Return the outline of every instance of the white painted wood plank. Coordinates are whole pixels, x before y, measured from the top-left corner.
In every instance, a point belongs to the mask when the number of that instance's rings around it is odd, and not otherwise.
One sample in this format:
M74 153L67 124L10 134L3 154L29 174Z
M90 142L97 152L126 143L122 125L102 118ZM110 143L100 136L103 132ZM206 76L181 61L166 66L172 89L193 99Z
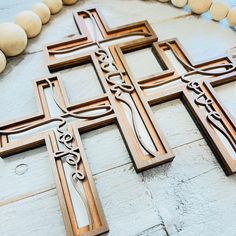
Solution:
M189 13L183 10L184 9L179 9L175 8L168 4L164 4L157 1L141 1L137 0L125 1L121 0L111 1L102 0L98 1L96 0L92 0L88 3L95 4L102 9L104 13L105 18L106 16L109 21L109 26L118 26L120 25L135 22L133 21L147 20L151 23L159 21L164 21L170 18L178 17L189 14Z
M105 171L131 162L130 158L121 135L117 126L114 124L96 130L85 133L81 135L82 140L86 153L88 159L89 165L93 174L97 174L97 173Z
M236 227L234 223L234 217L236 209L235 194L235 176L227 177L218 167L208 171L209 172L202 173L190 179L178 184L174 182L168 182L167 177L165 182L169 184L157 184L152 183L152 192L164 221L169 235L194 236L197 234L203 236L213 235L216 236L235 236ZM158 196L163 195L157 189L164 185L165 186L165 198L158 198Z
M42 190L55 186L52 172L47 151L45 147L41 147L20 153L0 160L0 184L1 188L0 195L0 205L5 201L9 201L9 199L13 199L19 196L19 195L23 195Z
M233 218L232 212L236 211L235 199L233 197L235 190L235 175L227 178L203 139L184 146L174 149L176 157L172 163L144 172L144 181L147 183L160 214L163 218L163 220L169 235L189 235L195 235L196 232L201 232L200 235L209 235L209 232L214 232L214 235L234 235L225 233L223 229L226 223L232 230L225 232L231 232L236 228L228 223L229 217ZM217 232L220 228L219 226L215 232L213 229L213 224L221 226L221 234ZM219 221L219 216L221 219L221 213L225 212L226 220ZM206 176L202 182L201 176ZM198 183L191 186L194 181ZM185 229L186 233L182 233ZM216 211L214 213L213 207ZM221 191L221 194L217 194ZM212 197L213 193L214 201Z
M54 190L49 191L45 192L32 197L26 198L22 200L0 207L0 225L1 223L0 231L0 235L3 236L21 235L22 236L43 236L41 235L50 236L54 235L61 236L65 236L65 230L63 221L55 188Z
M236 82L231 82L214 88L224 105L227 109L232 115L236 120Z
M78 104L82 100L86 100L94 98L96 96L100 96L104 94L103 90L101 86L92 63L87 63L89 64L86 64L75 67L61 71L60 73L64 87L69 101L71 105Z
M3 74L0 75L0 92L1 96L0 103L0 123L3 122L9 121L13 119L18 119L23 117L29 115L35 114L38 110L36 106L36 103L34 91L32 84L32 81L43 77L49 74L45 64L43 53L36 53L31 55L22 55L17 57L13 59L9 59L8 67L6 69Z
M151 235L160 236L168 236L166 231L165 230L165 229L162 224L160 225L158 225L148 229L144 231L137 234L137 236L153 236Z
M224 53L229 49L235 46L236 42L236 35L233 29L229 27L222 25L217 22L212 21L207 19L196 17L195 14L187 17L176 19L166 21L152 24L152 26L159 37L159 40L165 40L171 38L178 38L185 48L186 50L194 60L194 61L205 60L209 58L216 57Z
M198 140L202 138L202 136L200 132L180 99L176 99L174 100L153 106L152 105L152 110L154 113L157 124L160 126L163 133L171 148L174 148L181 145Z
M142 77L154 75L163 71L162 67L156 59L155 55L153 53L152 49L150 47L131 52L124 54L125 59L132 74L134 79L137 80L141 79Z
M158 224L161 224L161 220L152 203L152 196L148 189L144 184L142 174L137 175L131 163L126 165L116 168L109 171L104 172L95 176L95 181L98 191L105 213L109 226L110 230L109 236L116 235L134 235L139 233Z

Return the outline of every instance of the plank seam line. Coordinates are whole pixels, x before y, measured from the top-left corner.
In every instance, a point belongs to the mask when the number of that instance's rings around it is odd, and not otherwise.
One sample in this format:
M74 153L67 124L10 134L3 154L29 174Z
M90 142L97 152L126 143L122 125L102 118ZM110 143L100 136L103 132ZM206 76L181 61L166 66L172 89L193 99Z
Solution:
M190 16L194 16L192 15L194 14L190 13L185 12L187 13L179 16L177 16L168 18L163 20L151 21L150 22L151 25L154 25L159 23L163 23L174 20L182 19L186 18Z
M182 147L186 145L193 144L191 143L197 142L202 140L206 141L205 140L202 136L201 138L188 142L187 142L183 144L178 145L174 147L172 147L173 150L178 149L176 148Z
M37 195L42 194L46 192L50 191L54 189L56 189L56 187L54 186L50 186L50 187L36 191L27 193L26 194L22 194L14 198L6 200L2 202L0 202L0 207L8 205L16 202L19 201L32 197L36 196Z
M93 177L97 177L96 176L106 172L109 171L113 170L117 168L119 168L126 165L131 164L132 164L132 161L129 161L111 168L98 172L94 174L93 173ZM172 148L172 150L174 150L180 147L182 147L186 145L193 144L191 143L197 142L202 140L206 140L204 138L200 138L200 139L193 140L193 141L182 144Z

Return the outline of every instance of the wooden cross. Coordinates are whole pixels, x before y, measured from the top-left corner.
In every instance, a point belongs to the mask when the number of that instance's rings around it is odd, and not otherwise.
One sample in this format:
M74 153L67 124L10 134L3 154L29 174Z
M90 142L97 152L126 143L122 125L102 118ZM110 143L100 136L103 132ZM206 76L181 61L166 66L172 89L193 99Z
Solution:
M45 46L44 50L47 57L48 68L52 72L87 63L93 64L99 80L104 91L104 95L70 106L59 75L37 80L35 84L37 100L40 111L37 115L1 125L0 129L1 139L1 156L5 157L35 147L46 144L55 177L60 203L66 227L67 235L97 235L107 231L107 225L88 165L79 134L111 123L117 122L137 172L153 167L172 160L174 156L155 121L150 106L162 102L181 97L195 119L209 144L228 174L235 172L236 168L236 162L233 158L235 151L235 124L215 95L212 86L231 81L236 77L234 72L235 68L230 59L226 56L205 62L193 63L176 40L170 40L158 43L157 37L147 21L140 22L116 28L110 29L96 9L76 12L74 16L80 35L73 38ZM125 59L124 54L146 47L151 47L162 66L163 72L136 80L133 75ZM83 207L87 214L88 223L81 225L71 193L73 187L83 202ZM50 88L61 114L53 116L47 103L44 90ZM176 58L184 67L187 72L182 75L174 68L165 54L166 50L172 50ZM54 123L58 124L52 129L37 130L40 127ZM86 20L91 20L94 29L91 33L86 25ZM211 79L203 77L197 80L192 77L196 74L208 75ZM25 136L11 140L15 133L28 133ZM72 167L69 176L65 173L68 166ZM168 89L162 89L162 85L169 85ZM70 124L68 118L75 118ZM177 81L181 83L177 85L171 85ZM159 92L154 92L156 87ZM215 75L222 75L220 78Z
M118 50L131 50L146 43L157 41L157 37L147 21L135 23L116 28L110 29L105 23L105 21L97 9L91 9L74 13L74 18L79 31L82 34L72 39L48 45L43 49L48 59L48 67L51 72L55 71L59 71L65 68L77 66L86 63L92 63L97 74L100 83L105 94L100 97L91 98L90 102L95 102L105 97L107 101L112 107L116 117L116 121L119 127L137 172L139 172L164 163L173 160L174 156L155 121L151 110L140 88L126 69L120 58ZM91 32L86 25L87 19L91 21L93 27ZM124 42L117 44L117 42Z
M228 176L236 172L236 122L225 106L220 100L214 89L215 86L219 86L236 80L236 66L231 57L225 55L209 60L198 62L194 62L187 53L184 48L177 39L172 39L161 42L147 45L147 46L155 47L158 51L158 60L163 62L162 64L163 72L150 77L140 78L138 83L150 105L158 104L178 98L180 98L187 108L212 150L224 170ZM167 58L168 51L172 53L174 57Z
M20 152L44 145L46 145L52 169L54 175L59 199L66 229L67 235L97 235L108 231L108 227L105 218L92 176L90 172L84 149L80 137L80 132L91 130L95 123L102 126L114 119L114 115L111 106L103 99L92 104L88 102L85 106L80 104L72 106L66 105L67 95L61 82L58 74L53 76L34 81L36 98L39 112L35 116L23 118L24 119L1 125L0 131L1 137L1 142L0 156L4 158ZM51 107L45 92L47 88L51 89L55 103L59 109L60 113ZM69 123L68 118L75 119Z
M154 121L150 106L173 99L181 98L196 122L200 130L214 153L227 174L235 173L236 169L236 159L235 124L232 118L220 102L210 88L210 77L222 76L220 80L223 84L228 81L228 74L235 72L235 66L230 57L225 55L220 57L205 61L194 63L177 40L173 39L158 43L158 39L154 32L146 21L111 29L106 24L100 13L95 9L86 10L74 13L74 18L80 32L80 36L76 36L73 40L66 40L62 42L47 45L44 50L48 60L48 67L50 71L58 71L66 67L72 67L78 64L92 62L107 96L109 102L113 108L120 128L134 163L137 172L163 163L173 159L173 155L159 128ZM142 49L147 47L151 48L158 62L161 66L163 71L141 78L135 78L123 54ZM135 129L137 120L143 122L154 149L144 142L139 131ZM127 115L124 110L122 103L130 107L130 100L126 100L129 93L134 108L130 108L132 115L137 109L139 118L133 119L133 124L129 124ZM178 71L174 66L165 53L170 50L178 62L185 70ZM93 24L93 32L99 32L91 34L85 24L86 19L90 19ZM117 43L117 38L125 38L139 35L143 37ZM120 80L118 84L112 79L118 75ZM197 79L193 77L200 76L203 78ZM141 152L144 148L146 153Z
M66 228L67 235L96 235L106 232L108 228L88 165L79 134L111 123L117 123L121 130L137 171L140 171L155 166L173 159L173 155L164 140L154 121L150 108L142 96L141 91L132 81L120 63L114 45L111 53L116 60L112 60L111 55L101 45L109 43L114 39L120 40L139 37L134 42L140 44L158 39L146 20L141 22L110 30L103 28L109 37L101 41L93 40L84 23L84 18L92 17L91 12L100 19L96 9L87 11L79 12L75 17L82 35L67 42L74 47L81 46L84 51L89 47L89 53L82 54L78 58L74 57L69 61L59 59L56 65L49 66L50 71L66 68L92 61L104 90L104 95L79 103L71 105L64 88L59 74L38 80L34 83L39 113L33 116L0 125L0 141L1 147L0 156L4 158L19 152L31 149L46 144L54 175L60 203ZM50 88L55 103L60 110L54 113L44 92ZM55 54L64 54L71 50L71 46L65 50L57 45L49 52ZM78 209L78 201L83 202ZM100 20L100 28L104 23ZM58 44L65 45L65 41ZM126 106L126 112L122 104Z

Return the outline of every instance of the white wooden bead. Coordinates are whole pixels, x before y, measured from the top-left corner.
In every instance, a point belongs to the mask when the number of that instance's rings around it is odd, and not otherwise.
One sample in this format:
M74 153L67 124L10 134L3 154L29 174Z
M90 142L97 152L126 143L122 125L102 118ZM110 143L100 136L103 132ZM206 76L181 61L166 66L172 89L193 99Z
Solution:
M3 72L6 66L6 58L3 52L1 50L0 53L0 73Z
M36 36L40 33L42 27L42 23L38 15L32 11L23 11L18 14L17 15L15 19L15 23L22 27L25 31L27 35L28 38L32 38Z
M43 0L43 4L44 2L48 7L50 10L51 14L55 14L59 12L62 8L62 0Z
M225 18L227 15L229 11L229 7L224 3L219 1L213 3L210 9L210 14L213 20L218 21L219 21Z
M63 2L63 4L67 5L71 5L75 4L78 0L62 0Z
M212 3L212 0L188 0L188 4L193 13L200 14L201 14L208 11Z
M187 3L188 0L171 0L172 4L176 7L180 7L178 8L184 7Z
M228 22L230 26L236 26L236 7L234 7L230 9L228 14L227 17Z
M4 23L0 24L0 30L1 34L0 41L0 48L6 56L15 56L23 52L27 44L27 36L24 30L19 26L13 23Z
M40 17L42 24L46 24L50 19L51 15L50 11L47 5L43 3L37 3L32 6L32 10Z

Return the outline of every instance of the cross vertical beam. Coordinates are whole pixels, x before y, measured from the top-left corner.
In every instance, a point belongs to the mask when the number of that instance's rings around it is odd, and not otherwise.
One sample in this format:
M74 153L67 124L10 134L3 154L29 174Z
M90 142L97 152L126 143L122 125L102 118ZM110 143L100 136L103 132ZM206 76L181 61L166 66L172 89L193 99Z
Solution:
M122 41L125 41L124 46L130 50L144 44L156 41L157 37L147 21L140 22L112 29L107 26L100 13L95 9L86 10L75 13L74 16L78 29L81 34L72 39L47 45L44 50L48 59L48 66L50 71L59 71L67 67L71 67L85 63L92 63L97 73L98 77L114 111L117 121L125 142L133 161L136 171L139 172L164 163L173 160L174 156L163 136L159 128L155 123L153 115L139 88L134 82L131 76L127 73L126 68L122 65L120 56L116 50L123 45ZM91 33L86 25L86 20L90 20L92 24L93 28Z

